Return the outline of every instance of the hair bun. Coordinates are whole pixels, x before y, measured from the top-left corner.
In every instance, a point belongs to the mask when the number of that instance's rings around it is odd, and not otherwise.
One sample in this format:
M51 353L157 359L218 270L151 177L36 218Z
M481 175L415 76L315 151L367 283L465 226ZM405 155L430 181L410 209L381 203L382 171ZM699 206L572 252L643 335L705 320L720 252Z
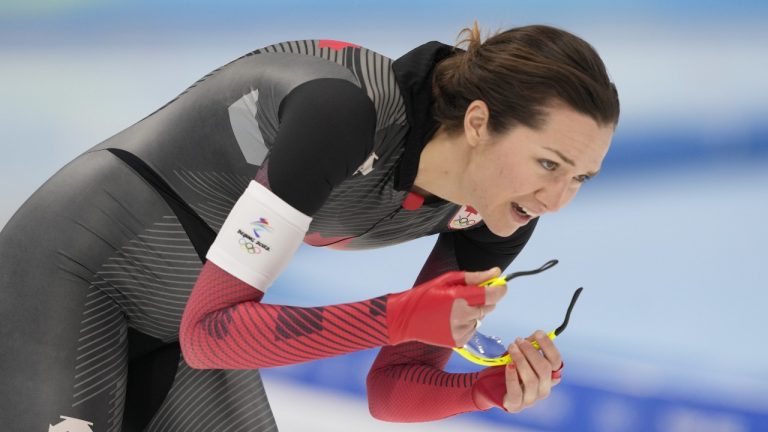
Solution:
M483 42L477 20L472 27L463 29L458 35L455 53L439 62L434 69L432 83L434 117L448 132L463 130L465 110L473 100L482 100L487 104L491 113L489 125L492 132L499 133L517 125L524 125L531 128L540 128L545 120L545 107L556 101L563 102L578 112L589 116L601 125L615 126L619 116L619 102L615 85L610 81L602 60L592 46L582 39L564 30L544 25L534 25L515 28L491 35Z
M459 41L456 46L466 45L466 53L462 56L465 64L476 58L482 46L482 37L477 20L475 20L471 28L468 27L461 30L459 37L465 36Z

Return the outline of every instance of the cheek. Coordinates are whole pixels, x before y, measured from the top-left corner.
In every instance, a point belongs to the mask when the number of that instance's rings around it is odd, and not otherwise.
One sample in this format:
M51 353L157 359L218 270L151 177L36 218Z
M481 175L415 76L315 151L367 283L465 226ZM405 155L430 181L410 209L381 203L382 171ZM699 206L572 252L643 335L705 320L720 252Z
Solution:
M498 199L498 195L504 191L508 184L506 178L509 174L503 165L496 163L491 163L487 160L483 162L474 164L469 176L465 177L465 181L469 183L474 197L477 201L478 206L481 202L488 204Z
M496 182L492 187L496 188L498 192L498 199L506 202L518 200L534 192L542 187L546 180L532 172L526 171L520 167L508 166L496 180Z
M562 207L564 207L572 201L575 197L580 189L580 185L579 187L575 187L567 191L564 198L562 205Z
M517 196L519 192L521 179L515 177L513 170L506 168L498 171L494 177L488 179L485 193L489 201L489 204L496 206L502 204L506 205L511 199L513 197Z
M526 172L526 167L521 164L519 159L512 158L506 152L488 152L482 156L482 162L478 161L474 166L473 177L475 189L475 196L478 200L476 205L483 206L487 210L501 206L505 209L509 202L526 193L536 181L532 172Z

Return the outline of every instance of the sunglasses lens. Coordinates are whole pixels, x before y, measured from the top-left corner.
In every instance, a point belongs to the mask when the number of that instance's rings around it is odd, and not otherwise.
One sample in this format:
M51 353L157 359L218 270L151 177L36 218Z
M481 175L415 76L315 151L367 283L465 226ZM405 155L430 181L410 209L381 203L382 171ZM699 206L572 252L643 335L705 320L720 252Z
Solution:
M465 348L477 356L485 358L496 358L504 356L507 352L506 347L500 338L493 336L486 336L479 332L476 332L465 346Z

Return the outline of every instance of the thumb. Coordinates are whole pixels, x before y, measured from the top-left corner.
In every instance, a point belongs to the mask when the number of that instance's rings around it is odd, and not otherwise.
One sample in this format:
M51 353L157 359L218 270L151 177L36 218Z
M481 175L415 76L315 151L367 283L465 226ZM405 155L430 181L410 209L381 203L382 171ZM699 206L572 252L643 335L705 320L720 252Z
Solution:
M500 267L495 267L484 271L469 272L465 272L465 281L467 285L479 285L487 280L492 279L498 277L501 273Z

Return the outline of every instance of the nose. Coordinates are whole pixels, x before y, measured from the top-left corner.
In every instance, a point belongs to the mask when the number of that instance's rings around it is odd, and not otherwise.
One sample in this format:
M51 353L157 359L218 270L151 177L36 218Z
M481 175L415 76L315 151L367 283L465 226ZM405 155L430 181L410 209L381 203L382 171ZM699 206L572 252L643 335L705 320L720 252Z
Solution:
M575 194L575 189L572 190L570 183L567 178L556 181L554 181L545 185L536 192L534 196L541 204L547 212L555 212L565 207Z

